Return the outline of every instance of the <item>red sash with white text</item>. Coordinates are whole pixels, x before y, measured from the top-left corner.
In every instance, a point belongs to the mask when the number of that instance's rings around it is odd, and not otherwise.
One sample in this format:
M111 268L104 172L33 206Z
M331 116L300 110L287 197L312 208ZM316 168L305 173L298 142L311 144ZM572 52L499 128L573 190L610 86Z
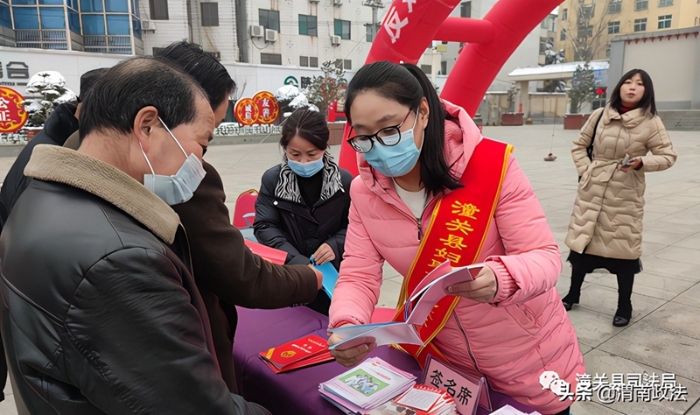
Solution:
M438 200L432 212L430 222L422 240L416 257L403 283L394 322L404 322L405 301L420 282L435 267L449 259L454 267L473 265L478 259L497 206L502 185L513 148L508 144L484 138L476 147L464 172L460 181L463 187L455 190ZM435 305L423 326L419 328L419 336L427 346L407 345L398 345L394 346L414 356L423 368L428 354L447 361L443 355L432 342L439 332L445 325L460 299L455 296L446 296Z

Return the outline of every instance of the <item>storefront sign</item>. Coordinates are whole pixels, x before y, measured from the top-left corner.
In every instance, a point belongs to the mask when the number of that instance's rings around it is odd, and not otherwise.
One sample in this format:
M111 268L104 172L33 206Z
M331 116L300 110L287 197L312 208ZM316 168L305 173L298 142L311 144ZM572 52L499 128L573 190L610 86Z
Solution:
M27 82L16 81L18 80L27 80L30 78L29 71L29 67L25 62L11 61L3 65L3 62L0 62L0 86L26 86Z
M311 85L312 79L313 81L312 77L308 77L304 76L300 77L301 82L300 84L296 77L292 76L288 76L284 81L284 85L292 85L302 89L308 88Z
M260 91L252 98L243 98L239 99L234 108L234 114L238 122L243 125L247 126L255 124L272 124L277 118L279 114L279 105L273 94L267 91Z
M253 98L253 100L259 108L258 124L272 124L277 118L279 114L279 106L275 97L273 94L267 91L260 91Z
M258 112L258 108L254 101L250 98L240 98L237 102L234 108L234 114L238 122L243 125L254 125L259 115Z
M0 86L0 133L13 133L19 131L24 125L28 119L28 115L25 109L22 105L24 98L20 93L8 87Z

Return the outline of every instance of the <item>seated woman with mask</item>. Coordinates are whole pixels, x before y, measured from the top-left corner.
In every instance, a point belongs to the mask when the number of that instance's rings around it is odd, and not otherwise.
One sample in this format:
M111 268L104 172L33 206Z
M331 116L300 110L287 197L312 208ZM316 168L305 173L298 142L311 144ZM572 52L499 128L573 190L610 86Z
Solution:
M350 173L338 167L327 151L330 132L324 118L320 113L309 109L297 109L284 123L280 144L285 153L283 163L273 167L264 173L256 206L254 229L258 242L287 252L286 264L309 264L312 256L314 262L319 265L331 262L337 270L343 255L350 202L349 190L352 177ZM309 307L327 316L331 300L321 290L316 299Z

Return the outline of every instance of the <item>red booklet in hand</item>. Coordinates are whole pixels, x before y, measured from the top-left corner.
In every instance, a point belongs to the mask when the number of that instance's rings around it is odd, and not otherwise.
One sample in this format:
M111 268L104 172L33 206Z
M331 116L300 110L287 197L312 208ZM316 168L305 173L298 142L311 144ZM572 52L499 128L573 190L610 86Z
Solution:
M310 335L281 345L260 353L260 356L267 365L276 373L281 373L333 360L328 347L327 341L318 335Z

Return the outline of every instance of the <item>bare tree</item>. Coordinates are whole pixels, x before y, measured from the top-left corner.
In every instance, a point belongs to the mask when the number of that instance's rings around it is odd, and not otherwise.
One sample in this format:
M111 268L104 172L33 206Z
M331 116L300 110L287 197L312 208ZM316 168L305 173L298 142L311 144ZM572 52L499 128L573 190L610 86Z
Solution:
M322 64L321 70L324 74L321 76L315 76L306 91L308 101L318 107L320 112L325 116L331 103L343 97L345 89L347 86L347 81L345 77L345 72L342 66L332 61L327 61Z
M568 41L572 46L574 53L574 60L577 61L589 62L595 58L602 48L606 48L606 40L605 36L608 30L608 24L610 20L608 10L610 0L594 0L590 3L586 3L585 0L572 0L569 15L576 18L563 22L568 35Z

